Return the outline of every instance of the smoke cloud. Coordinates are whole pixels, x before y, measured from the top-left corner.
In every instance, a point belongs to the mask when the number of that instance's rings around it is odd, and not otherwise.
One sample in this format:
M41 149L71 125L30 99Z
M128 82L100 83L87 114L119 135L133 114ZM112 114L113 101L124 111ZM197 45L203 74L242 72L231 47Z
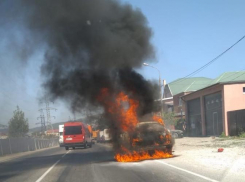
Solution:
M46 49L44 60L41 70L41 74L45 78L44 87L52 99L63 99L69 102L72 111L79 112L90 105L95 106L102 106L97 98L102 88L108 88L111 93L115 95L123 90L129 97L139 101L138 115L142 115L154 111L154 99L158 94L156 85L144 79L141 75L134 71L134 68L139 68L144 61L155 60L155 55L154 48L151 43L152 31L149 27L146 18L139 9L134 9L130 4L124 4L119 1L113 0L82 0L78 1L56 0L21 0L16 12L13 16L18 16L17 20L21 19L21 23L28 31L29 36L28 40L32 40L31 49L38 49L41 46L45 45ZM31 50L29 45L28 50Z
M96 98L102 88L109 88L111 92L117 92L121 90L140 101L139 114L143 114L152 111L154 98L153 84L147 81L132 69L141 66L144 60L150 59L154 59L154 49L150 42L152 32L147 23L147 20L139 9L133 9L129 4L123 4L118 1L110 0L87 0L77 1L55 0L50 1L46 0L39 1L35 0L24 0L21 5L29 10L25 15L26 25L31 32L33 38L41 39L46 43L48 48L45 55L45 62L42 68L42 73L46 78L44 85L54 99L61 98L70 101L71 108L78 111L89 104L98 105Z

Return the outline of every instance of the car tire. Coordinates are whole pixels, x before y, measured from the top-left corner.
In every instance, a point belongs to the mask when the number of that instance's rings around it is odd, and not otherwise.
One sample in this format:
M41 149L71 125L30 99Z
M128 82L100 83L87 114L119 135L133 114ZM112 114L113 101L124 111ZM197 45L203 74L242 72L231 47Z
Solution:
M66 150L69 150L69 147L65 147Z
M172 154L172 150L173 146L171 145L170 145L166 147L166 152L170 154L171 156Z
M87 141L84 146L84 149L88 148L87 147Z
M90 146L88 147L92 148L92 142L90 142Z
M71 147L73 148L74 151L75 149L75 147Z

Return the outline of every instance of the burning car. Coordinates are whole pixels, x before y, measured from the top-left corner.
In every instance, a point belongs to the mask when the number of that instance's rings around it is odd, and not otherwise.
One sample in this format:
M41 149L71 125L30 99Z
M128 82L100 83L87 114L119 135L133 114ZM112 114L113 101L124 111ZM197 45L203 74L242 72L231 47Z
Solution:
M172 148L174 144L174 138L172 138L170 133L169 132L164 126L159 123L155 121L149 121L147 122L142 122L137 124L135 131L132 138L131 145L132 149L137 150L143 150L141 149L147 150L151 153L152 152L154 152L154 150L161 150L169 153L172 154Z
M172 157L172 148L175 142L174 138L172 138L171 133L163 126L165 125L158 123L160 122L152 121L148 121L146 122L141 122L137 124L135 129L134 132L130 133L125 133L121 136L122 140L121 151L117 153L115 157L117 161L123 162L138 161L148 159L152 159L167 158Z
M172 148L174 144L174 140L171 136L171 134L165 127L163 119L159 116L149 113L146 115L138 115L137 110L140 104L138 100L134 99L122 92L115 95L115 100L111 98L110 92L107 88L103 88L101 92L97 99L104 104L105 109L111 116L111 130L112 141L115 152L115 159L120 162L140 161L147 159L152 159L167 158L172 157ZM127 102L127 107L123 107L126 105Z

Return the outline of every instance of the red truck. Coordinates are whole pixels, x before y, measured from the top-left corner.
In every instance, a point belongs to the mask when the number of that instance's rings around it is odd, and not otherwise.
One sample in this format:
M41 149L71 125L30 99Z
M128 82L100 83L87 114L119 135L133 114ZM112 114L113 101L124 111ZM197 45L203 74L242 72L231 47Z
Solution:
M82 147L86 148L89 146L91 149L92 145L92 134L90 133L87 125L81 122L68 122L64 124L64 127L63 138L65 149L68 150L71 146L74 150L77 147Z

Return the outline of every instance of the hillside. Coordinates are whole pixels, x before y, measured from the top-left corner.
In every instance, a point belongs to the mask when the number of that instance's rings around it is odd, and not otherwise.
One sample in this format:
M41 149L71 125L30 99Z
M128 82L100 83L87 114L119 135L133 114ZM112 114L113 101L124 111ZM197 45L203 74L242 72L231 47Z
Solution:
M30 132L32 133L33 132L41 131L41 127L39 126L40 127L30 128L29 131ZM64 122L58 122L60 123L56 123L52 124L54 130L55 129L59 129L59 125L66 123Z
M37 126L39 127L30 128L28 133L37 132L37 131L41 131L41 126ZM59 129L59 125L66 123L64 122L57 122L59 123L53 123L52 125L54 130L55 129ZM8 126L2 125L3 126L5 127L1 127L1 125L0 126L0 132L4 132L4 133L8 132L8 128L5 128ZM83 118L79 118L81 119L77 119L76 121L82 121L85 119Z
M62 122L54 123L52 125L54 130L55 129L59 129L59 125L63 124L67 122L68 122L67 120L66 122ZM34 132L41 131L41 126L38 127L32 128L29 129L30 134L31 133ZM83 118L78 118L80 119L76 119L76 121L82 121L85 119Z

